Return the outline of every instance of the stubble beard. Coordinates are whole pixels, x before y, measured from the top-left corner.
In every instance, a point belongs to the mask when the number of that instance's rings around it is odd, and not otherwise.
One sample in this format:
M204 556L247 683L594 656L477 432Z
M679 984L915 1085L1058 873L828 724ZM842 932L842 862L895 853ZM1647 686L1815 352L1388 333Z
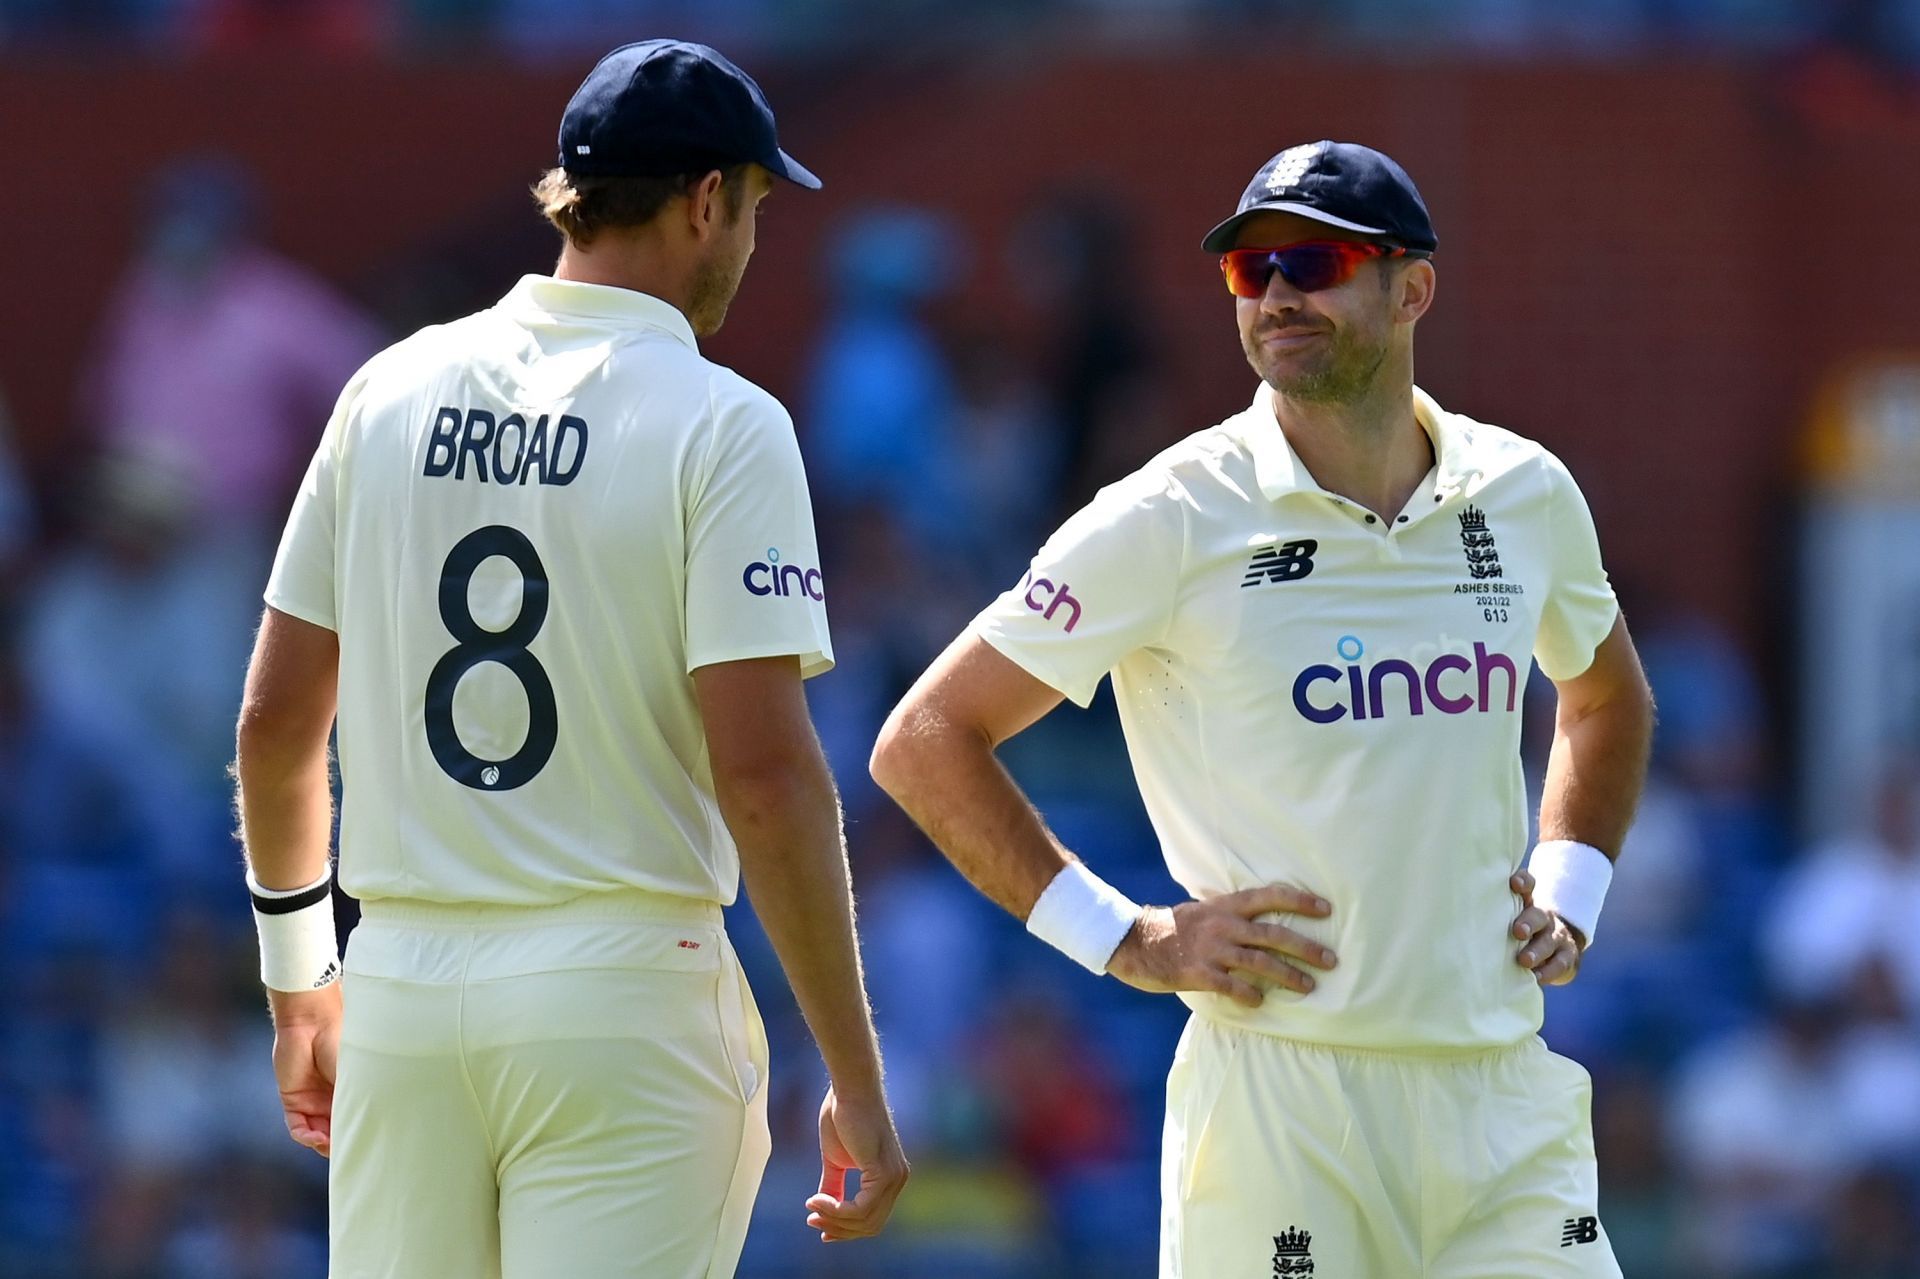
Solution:
M690 321L698 336L711 336L722 327L730 305L740 286L746 265L745 261L735 262L722 253L716 253L703 263L693 280L689 301Z
M1309 367L1282 371L1262 352L1257 332L1242 345L1250 362L1266 383L1285 398L1307 403L1346 404L1358 402L1370 392L1388 355L1388 342L1371 343L1349 332L1335 330L1329 337L1322 357Z

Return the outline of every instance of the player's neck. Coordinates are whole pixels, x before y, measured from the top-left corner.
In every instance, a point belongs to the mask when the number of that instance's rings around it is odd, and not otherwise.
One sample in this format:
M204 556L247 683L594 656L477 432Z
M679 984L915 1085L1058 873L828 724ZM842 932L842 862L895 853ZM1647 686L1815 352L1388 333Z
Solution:
M1274 402L1277 421L1298 458L1319 487L1358 503L1389 522L1401 511L1436 461L1433 446L1414 411L1410 368L1401 376L1380 376L1367 394L1351 402L1300 401L1276 392Z
M692 290L692 272L677 267L664 255L632 241L604 237L588 248L565 245L553 273L555 279L634 290L664 300L686 314Z

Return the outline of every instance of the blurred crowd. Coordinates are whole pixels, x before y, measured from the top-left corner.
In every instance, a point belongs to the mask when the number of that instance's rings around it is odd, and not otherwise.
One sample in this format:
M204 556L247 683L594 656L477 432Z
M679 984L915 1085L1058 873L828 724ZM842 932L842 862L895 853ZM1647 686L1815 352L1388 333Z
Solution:
M362 54L498 42L531 52L601 45L643 29L761 47L821 49L972 41L1050 24L1083 32L1088 24L1149 35L1185 28L1241 23L1288 27L1319 43L1391 39L1397 47L1459 47L1496 50L1576 49L1601 53L1695 48L1779 51L1827 41L1908 68L1920 63L1920 4L1913 0L970 0L965 5L932 0L0 0L0 43L107 39L146 49L232 51L296 48L334 54Z
M325 1274L324 1164L283 1136L224 769L258 597L284 506L341 383L397 326L253 239L253 188L229 163L197 159L160 179L133 260L74 381L85 481L69 492L30 491L0 438L0 951L0 1275L56 1279L298 1279ZM793 404L814 486L839 668L810 687L815 714L843 790L869 971L914 1182L885 1241L822 1252L800 1209L818 1174L814 1113L824 1080L751 907L735 907L731 924L770 1026L776 1150L741 1273L754 1279L822 1275L1052 1279L1153 1273L1161 1086L1185 1012L1178 1002L1088 978L970 890L866 779L865 758L885 712L932 655L1002 588L1062 513L1192 428L1170 392L1149 305L1116 303L1128 226L1066 192L1036 205L1005 244L969 244L935 211L879 207L847 219L824 249L833 296ZM1793 835L1776 703L1741 645L1681 603L1620 582L1663 714L1651 780L1611 898L1604 938L1576 985L1550 993L1547 1039L1594 1072L1604 1222L1632 1279L1887 1279L1920 1274L1920 953L1906 936L1920 913L1920 762L1861 761L1857 825ZM1106 695L1087 713L1065 708L1008 747L1007 759L1065 841L1137 899L1172 899ZM1021 290L989 324L943 302L985 254L1009 255ZM1552 712L1550 687L1536 678L1529 697L1528 767L1538 786ZM178 5L90 5L156 16ZM1661 10L1782 8L1673 3Z

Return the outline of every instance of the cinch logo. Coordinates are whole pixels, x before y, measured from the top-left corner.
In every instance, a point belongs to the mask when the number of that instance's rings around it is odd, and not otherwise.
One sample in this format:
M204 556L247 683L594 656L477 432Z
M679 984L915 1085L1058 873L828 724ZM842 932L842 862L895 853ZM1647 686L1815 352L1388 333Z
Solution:
M1044 577L1034 579L1030 570L1023 579L1024 601L1028 608L1042 614L1044 620L1052 620L1056 612L1063 608L1069 609L1063 628L1068 634L1073 631L1081 616L1081 605L1070 593L1066 583L1055 584L1052 580Z
M1292 692L1295 708L1309 721L1323 724L1336 722L1350 713L1356 721L1383 718L1393 708L1386 704L1385 687L1389 677L1397 677L1403 682L1406 707L1413 716L1423 715L1427 703L1443 714L1462 714L1474 709L1483 713L1493 709L1494 675L1505 673L1505 711L1514 711L1520 683L1520 675L1514 660L1475 641L1473 660L1456 653L1441 653L1422 672L1411 663L1394 657L1377 662L1369 669L1358 664L1365 652L1363 642L1349 634L1336 642L1336 653L1349 664L1342 668L1322 663L1306 667L1294 681ZM1315 702L1316 684L1334 684L1334 690L1318 691L1324 702ZM1450 689L1443 681L1450 675L1458 675Z
M757 596L775 596L804 595L817 601L824 601L823 577L819 569L806 569L794 564L781 564L778 548L769 548L766 561L749 564L741 577L747 590Z

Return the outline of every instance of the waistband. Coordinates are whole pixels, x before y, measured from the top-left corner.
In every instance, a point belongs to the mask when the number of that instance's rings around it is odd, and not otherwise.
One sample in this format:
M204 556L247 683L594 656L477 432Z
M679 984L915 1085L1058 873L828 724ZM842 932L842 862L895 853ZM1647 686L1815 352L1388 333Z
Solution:
M664 921L724 926L722 907L713 901L636 889L623 889L588 893L570 900L549 904L447 903L410 898L378 898L361 902L363 923L434 929L518 929L581 922Z
M1267 1041L1307 1054L1440 1065L1480 1063L1546 1048L1538 1033L1529 1033L1517 1040L1504 1043L1427 1044L1419 1043L1372 1045L1356 1045L1305 1038L1287 1034L1263 1024L1229 1020L1195 1008L1192 1012L1191 1024L1228 1036L1243 1036L1256 1041Z

